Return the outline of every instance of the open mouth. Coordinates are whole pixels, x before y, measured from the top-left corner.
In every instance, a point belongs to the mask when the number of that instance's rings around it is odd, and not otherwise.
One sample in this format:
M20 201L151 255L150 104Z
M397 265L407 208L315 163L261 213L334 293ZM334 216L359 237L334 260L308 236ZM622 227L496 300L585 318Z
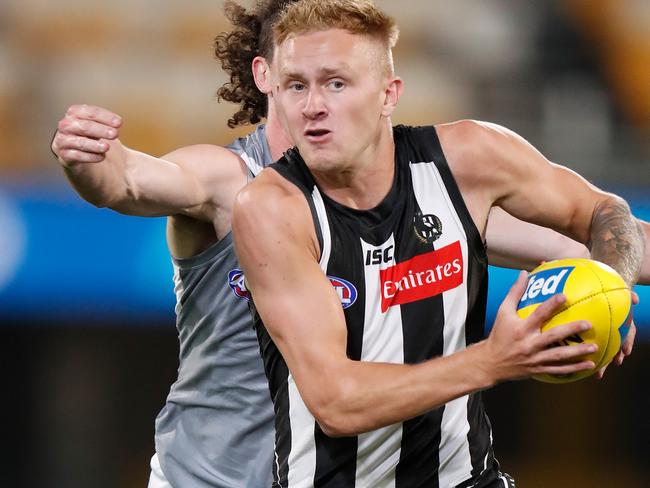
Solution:
M305 134L309 140L321 140L331 133L331 131L324 129L311 129L313 130L309 130L305 131Z

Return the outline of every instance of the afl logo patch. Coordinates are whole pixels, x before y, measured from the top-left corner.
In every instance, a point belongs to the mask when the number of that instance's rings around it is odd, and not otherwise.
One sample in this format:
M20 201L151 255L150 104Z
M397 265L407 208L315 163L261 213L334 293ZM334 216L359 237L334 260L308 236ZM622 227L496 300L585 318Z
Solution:
M245 300L250 301L251 296L249 292L246 287L245 282L243 271L239 269L232 269L228 274L228 282L233 292L237 297Z
M336 277L332 276L327 276L330 281L340 299L343 309L345 309L351 306L356 302L357 296L357 291L354 285L348 281L341 278Z
M442 233L442 222L436 215L430 214L423 215L421 212L417 212L414 217L414 230L417 238L423 243L431 244L441 237Z

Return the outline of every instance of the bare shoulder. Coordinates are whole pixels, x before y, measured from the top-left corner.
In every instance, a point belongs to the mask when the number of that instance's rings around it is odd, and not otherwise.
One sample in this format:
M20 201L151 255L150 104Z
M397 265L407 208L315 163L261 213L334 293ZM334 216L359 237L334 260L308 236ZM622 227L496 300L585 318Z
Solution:
M530 165L542 162L547 162L543 156L521 136L509 129L494 123L474 120L463 120L436 126L440 141L450 167L456 178L468 183L474 183L484 185L492 181L498 182L505 178L510 178L517 175L523 176L530 169Z
M285 246L302 245L307 245L311 251L315 251L316 236L308 203L304 195L297 187L271 168L266 168L254 180L243 188L237 195L233 211L233 225L236 241L253 240L262 245L264 241L272 240L274 244L282 241Z
M196 180L198 186L206 192L207 200L219 207L226 208L229 212L236 194L247 182L247 171L243 161L239 156L228 149L220 146L207 144L198 144L183 147L175 150L163 156L162 159L178 165L187 176Z
M308 205L306 199L298 188L271 168L266 168L255 179L238 192L235 204L235 212L242 216L247 215L254 216L262 220L271 218L275 221L291 221L295 215L295 211L304 206L308 211Z
M215 173L215 175L226 174L230 172L236 172L242 169L242 161L237 155L225 147L208 144L198 144L179 148L162 156L162 159L172 162L184 168L190 168L194 171L199 170L203 175Z
M512 159L507 157L511 153L529 145L523 138L511 130L494 123L474 120L462 120L454 122L437 125L436 128L446 155L457 156L452 158L456 163L469 164L473 161L482 162L488 161L494 164L503 162L503 160Z

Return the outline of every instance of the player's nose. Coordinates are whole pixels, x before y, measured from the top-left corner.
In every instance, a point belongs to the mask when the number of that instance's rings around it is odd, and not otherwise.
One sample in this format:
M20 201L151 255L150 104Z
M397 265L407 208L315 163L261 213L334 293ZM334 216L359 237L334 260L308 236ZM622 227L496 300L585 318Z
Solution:
M317 90L310 90L305 102L303 109L303 115L307 118L311 120L318 119L324 116L328 113L326 104L324 96Z

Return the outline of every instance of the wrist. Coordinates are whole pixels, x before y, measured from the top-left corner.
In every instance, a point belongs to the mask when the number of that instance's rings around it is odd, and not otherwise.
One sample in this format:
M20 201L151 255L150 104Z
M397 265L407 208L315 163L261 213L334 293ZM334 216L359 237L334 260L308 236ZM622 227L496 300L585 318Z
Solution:
M474 366L475 372L475 378L478 382L481 389L491 388L503 380L498 374L497 359L494 353L490 350L488 339L484 340L468 347L467 352L472 355L471 361Z

